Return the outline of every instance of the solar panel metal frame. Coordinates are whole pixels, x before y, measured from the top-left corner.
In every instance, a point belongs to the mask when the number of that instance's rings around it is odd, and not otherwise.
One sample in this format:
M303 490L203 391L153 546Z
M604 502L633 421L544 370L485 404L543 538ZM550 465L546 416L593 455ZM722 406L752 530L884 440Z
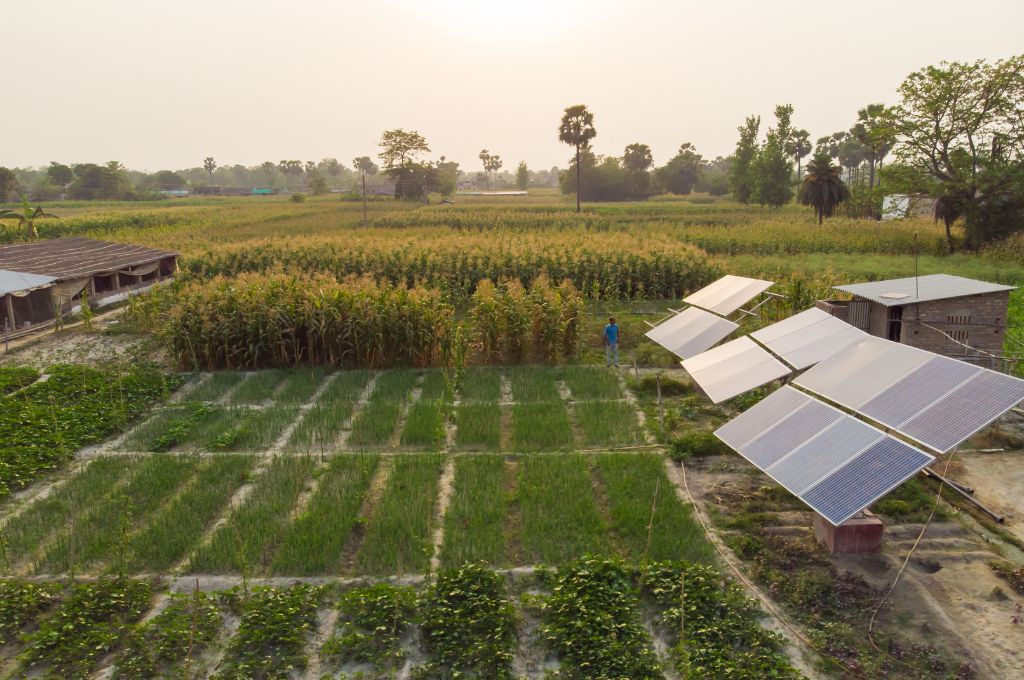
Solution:
M813 307L790 317L770 325L751 333L752 337L797 370L804 369L832 356L865 336L861 330L822 310Z
M686 359L697 355L718 343L738 328L738 324L696 307L690 307L645 333L647 337L681 358ZM688 328L698 324L704 325L700 331L684 338L682 342L672 339L677 338Z
M681 362L683 367L714 403L719 403L772 381L790 374L791 370L750 339L744 336L704 352Z
M792 387L785 386L715 431L716 436L831 523L838 526L879 499L935 459L929 454L887 434L881 430ZM812 499L825 493L823 485L846 476L860 474L863 478L871 470L861 471L855 466L873 462L870 458L860 460L863 456L873 455L879 446L901 456L899 475L881 479L876 475L866 480L875 482L868 494L851 501L849 495L863 489L849 488L841 511L831 512L823 504ZM762 465L752 457L750 448L774 431L777 438L786 439L786 430L807 433L814 430L814 421L798 422L809 415L826 425L797 443L782 456L771 456L769 465ZM811 481L790 472L805 468L816 459L816 451L824 450L833 451L844 443L836 444L836 435L861 436L863 441L849 444L830 471ZM834 490L828 498L841 498ZM756 420L752 428L746 421L752 418ZM907 464L907 456L911 456L914 464ZM800 484L795 490L794 479L800 480ZM743 439L743 444L733 443Z
M684 298L683 302L715 313L724 316L731 314L748 302L772 286L774 282L732 275L727 275Z
M989 425L1014 406L1024 400L1024 380L979 367L967 365L958 360L899 343L869 336L842 355L836 355L812 368L794 380L795 384L861 414L910 439L941 453L947 452ZM939 380L929 373L944 365L957 375L966 376L959 381L949 380L931 398L918 400L924 405L908 416L903 410L909 395L901 402L894 393L916 389L921 393ZM874 394L866 399L851 399L849 393L834 388L856 382L852 389L854 394L861 394L872 384L876 385ZM899 404L889 415L870 405L886 398ZM1004 382L1007 396L999 400L998 390L976 391L981 385ZM880 369L877 357L886 353L891 355ZM822 373L831 380L819 380ZM969 403L962 403L970 393Z

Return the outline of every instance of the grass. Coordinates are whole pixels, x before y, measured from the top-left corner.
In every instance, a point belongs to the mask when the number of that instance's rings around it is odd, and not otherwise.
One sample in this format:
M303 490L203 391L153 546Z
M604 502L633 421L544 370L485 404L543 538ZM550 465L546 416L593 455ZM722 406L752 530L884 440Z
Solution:
M206 530L225 508L233 492L245 482L256 459L251 456L222 456L210 457L200 466L192 483L164 510L132 536L128 551L128 569L132 571L159 572L167 570L195 548Z
M441 450L445 443L444 420L447 410L443 402L435 400L425 401L421 400L410 405L400 439L400 446L434 450Z
M260 568L269 562L276 547L288 529L290 514L316 464L310 456L275 457L264 475L256 483L246 502L231 515L226 522L213 536L209 544L201 547L189 564L189 573L241 573Z
M516 403L513 407L513 422L512 445L516 451L553 451L568 450L573 447L573 434L567 411L562 402L548 402L546 403Z
M354 420L348 442L349 446L355 448L364 448L386 445L393 434L401 414L401 407L398 403L381 401L371 401L359 414Z
M645 443L645 434L638 421L635 409L631 404L619 401L592 402L577 402L574 409L577 422L583 438L583 445L588 448L599 447L616 447L638 445Z
M460 401L464 403L469 402L498 402L501 397L501 369L486 367L469 367L464 371L459 389Z
M447 381L444 371L437 369L423 371L423 378L421 384L421 401L436 401L446 399Z
M611 548L608 535L597 506L585 456L567 455L527 455L521 459L518 495L522 516L521 542L526 564L544 563L558 565L584 554L606 552Z
M119 485L122 479L138 465L138 459L127 459L120 457L104 457L93 461L46 497L33 503L22 512L9 520L0 530L0 537L4 546L3 561L0 565L7 569L13 564L29 558L55 534L66 527L72 514L90 506Z
M197 462L193 457L153 455L142 458L138 465L126 475L123 486L112 490L94 505L75 509L80 511L65 532L46 550L45 555L36 568L36 572L54 574L80 570L98 562L114 564L127 560L126 548L128 537L133 528L161 507L194 472Z
M291 404L275 404L262 410L228 411L226 420L228 425L214 436L212 430L199 444L207 449L234 451L264 451L271 447L282 435L287 427L294 422L298 414L298 406Z
M467 563L485 562L492 565L503 566L508 562L503 525L509 510L509 499L504 489L506 466L503 457L489 455L461 456L456 459L455 474L452 497L445 516L445 538L440 557L443 567L457 567Z
M665 473L663 456L655 454L607 454L594 457L594 464L608 497L611 526L617 544L624 549L631 558L657 561L670 560L711 563L713 551L702 530L693 517L691 507L680 502Z
M500 408L497 402L484 402L480 403L463 403L456 410L456 448L463 450L481 450L496 451L500 448L501 438L501 415Z
M335 374L336 376L319 397L316 404L308 411L294 429L286 447L289 451L311 451L330 452L341 431L351 417L354 407L366 385L370 375L368 371L348 371Z
M288 529L270 565L270 572L276 575L291 575L298 576L333 573L340 569L343 548L360 519L358 513L379 460L375 455L345 455L334 457L320 475L318 488L305 510Z
M276 395L276 402L284 404L301 404L309 401L325 378L326 374L322 368L315 368L311 369L298 369L287 372L287 379Z
M558 373L556 368L547 366L518 366L508 369L513 400L520 403L533 402L551 402L562 401L557 387Z
M416 371L402 370L390 370L379 374L373 391L371 395L371 403L375 401L403 402L407 399L418 379Z
M272 398L276 389L286 378L286 374L280 370L260 371L246 377L230 395L228 402L233 405L258 405Z
M397 456L388 483L370 522L363 542L357 555L358 568L364 573L377 574L399 574L425 571L429 564L431 549L431 531L433 523L439 476L443 460L442 455Z
M623 398L621 387L615 373L610 370L598 367L574 365L569 365L562 368L562 374L574 400L578 401L593 400L611 400Z
M186 395L189 401L203 401L212 402L220 399L242 381L244 374L237 372L217 372L212 374L210 378L202 382L194 389Z

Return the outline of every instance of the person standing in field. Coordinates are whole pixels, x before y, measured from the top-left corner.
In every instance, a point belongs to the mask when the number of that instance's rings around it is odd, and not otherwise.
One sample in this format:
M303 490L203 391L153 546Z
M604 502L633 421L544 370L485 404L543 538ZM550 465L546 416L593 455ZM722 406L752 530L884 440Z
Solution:
M614 317L610 317L608 325L604 328L604 337L606 349L606 366L610 366L619 367L618 344L619 329Z

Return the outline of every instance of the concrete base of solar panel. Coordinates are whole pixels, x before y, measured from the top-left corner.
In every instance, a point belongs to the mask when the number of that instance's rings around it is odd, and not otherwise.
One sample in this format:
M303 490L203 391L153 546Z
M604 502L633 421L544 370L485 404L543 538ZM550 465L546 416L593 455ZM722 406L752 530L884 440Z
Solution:
M881 551L884 526L881 520L866 509L858 516L850 519L838 526L834 526L819 514L815 514L813 525L815 538L826 547L830 555L843 555L877 553Z

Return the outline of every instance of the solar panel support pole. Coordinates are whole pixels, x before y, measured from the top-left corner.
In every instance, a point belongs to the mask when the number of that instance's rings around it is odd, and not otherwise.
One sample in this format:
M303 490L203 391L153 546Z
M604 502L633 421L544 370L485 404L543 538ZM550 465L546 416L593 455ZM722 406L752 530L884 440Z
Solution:
M784 296L775 293L765 292L764 295L768 296L749 310L739 309L740 312L749 316L760 316L758 312L761 307L776 298L784 298Z

